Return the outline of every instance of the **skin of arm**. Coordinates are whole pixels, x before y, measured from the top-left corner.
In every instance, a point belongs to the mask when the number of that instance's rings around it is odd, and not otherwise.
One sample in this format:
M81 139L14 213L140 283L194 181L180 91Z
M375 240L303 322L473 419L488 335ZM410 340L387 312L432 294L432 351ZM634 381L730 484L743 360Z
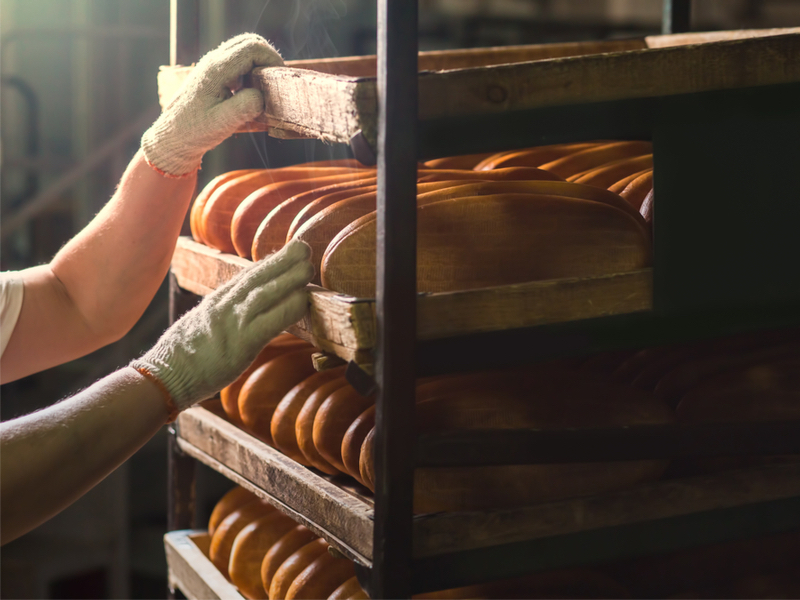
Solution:
M0 543L4 544L26 533L68 506L104 478L132 455L164 425L169 414L164 394L156 385L130 367L112 373L81 392L41 411L0 424L0 500L3 509L0 515Z
M24 286L24 300L17 324L0 362L0 382L5 383L80 357L121 338L143 314L167 273L176 241L196 185L196 174L181 178L164 177L147 165L140 150L131 161L113 197L91 222L59 251L49 264L20 271Z

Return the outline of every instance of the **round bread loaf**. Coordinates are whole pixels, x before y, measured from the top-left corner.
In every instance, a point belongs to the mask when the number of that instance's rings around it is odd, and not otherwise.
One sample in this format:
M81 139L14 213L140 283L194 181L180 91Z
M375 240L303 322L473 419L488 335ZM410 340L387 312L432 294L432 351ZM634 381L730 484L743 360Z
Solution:
M286 394L276 408L271 421L271 433L274 445L285 454L300 463L310 467L309 462L298 446L296 430L297 417L309 396L324 384L344 376L346 366L341 366L319 372L314 374L300 382Z
M375 425L375 406L372 405L360 414L351 424L344 435L341 448L342 460L347 472L363 485L366 485L361 477L359 466L359 462L361 450L364 440L369 432Z
M254 172L254 169L244 169L225 172L217 176L204 186L193 202L190 214L190 229L194 240L201 243L206 244L205 240L203 236L201 220L204 208L210 196L220 186L240 176Z
M209 518L208 529L209 536L213 536L219 524L231 513L245 504L259 499L257 496L248 490L240 486L236 486L224 494L216 504Z
M353 576L342 584L328 596L328 600L336 600L363 599L367 600L369 597L363 589L358 581L357 577Z
M588 148L541 165L541 169L550 171L566 179L571 176L582 173L594 168L623 158L637 156L645 154L652 154L652 143L644 141L617 141Z
M343 558L336 558L326 551L316 559L294 579L286 594L286 600L314 600L322 598L326 598L344 582L355 575L354 562Z
M262 585L266 593L269 589L273 578L276 572L286 559L302 547L319 538L319 536L304 526L302 525L297 525L286 533L276 542L271 547L265 554L261 563L260 574Z
M230 513L217 527L211 539L209 551L209 556L212 562L226 578L230 578L228 571L231 551L234 541L239 532L250 523L263 516L275 510L272 506L260 500L255 500L244 505Z
M310 464L327 474L336 475L341 471L320 455L313 441L313 434L314 422L318 409L331 394L344 387L349 385L343 376L325 384L310 394L297 416L295 430L298 447Z
M267 600L268 597L261 580L261 564L266 553L283 535L296 526L295 520L277 511L268 514L258 518L244 527L235 537L231 551L228 570L232 583L237 586L244 596L253 600Z
M274 410L286 394L296 385L316 372L311 357L317 350L311 347L282 354L270 360L259 367L248 377L241 389L238 400L239 412L245 427L256 436L271 445L273 445L270 427Z
M597 142L558 144L537 147L523 150L501 152L489 156L474 167L475 171L493 170L497 168L518 167L537 167L568 155L593 147L601 144Z
M271 581L268 595L271 600L285 600L288 591L297 576L303 571L320 556L327 553L328 544L321 537L307 544L296 551L287 558L276 571Z
M348 472L343 462L341 451L344 436L350 426L360 414L375 402L374 396L365 397L360 394L351 386L345 386L330 394L320 406L315 416L312 431L312 437L314 445L321 456L342 472Z

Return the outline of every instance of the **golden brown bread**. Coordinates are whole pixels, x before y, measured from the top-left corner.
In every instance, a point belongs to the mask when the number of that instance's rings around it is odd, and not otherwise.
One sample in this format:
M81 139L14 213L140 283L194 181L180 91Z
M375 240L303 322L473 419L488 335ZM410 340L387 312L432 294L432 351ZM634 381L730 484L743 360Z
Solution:
M247 503L257 500L257 496L248 490L240 486L236 486L224 494L215 505L209 518L208 529L209 536L213 536L219 524L232 512Z
M296 426L297 416L308 398L316 389L329 382L344 376L346 366L341 366L316 373L300 382L285 395L276 408L271 420L271 433L274 445L285 454L304 465L311 465L300 450L297 441Z
M281 354L257 368L247 379L240 392L238 402L239 410L244 426L252 433L270 445L273 443L270 429L273 412L286 393L301 381L315 373L311 357L317 351L312 347Z
M255 169L244 169L225 172L219 175L206 184L194 200L192 206L190 213L190 229L194 240L201 243L206 243L202 231L202 216L204 208L209 198L214 191L223 184L236 178L243 175L255 172Z
M361 448L359 459L359 466L360 480L365 486L374 491L375 487L375 479L373 455L374 445L375 428L373 427L364 438Z
M372 193L377 191L377 186L368 186L366 187L340 191L328 194L314 200L299 210L287 231L286 238L286 243L294 237L297 231L302 225L321 210L338 202L359 195L366 193Z
M377 181L373 178L365 179L315 188L291 197L277 205L263 220L258 227L254 236L251 251L252 260L257 261L279 250L285 244L290 227L299 212L306 206L315 200L335 193L343 198L374 190Z
M474 171L480 171L517 166L530 167L538 167L557 159L601 144L597 142L588 142L586 143L558 144L543 146L516 151L502 152L489 156L474 167Z
M341 471L320 455L313 441L313 430L315 417L320 406L331 394L344 387L349 385L343 376L325 384L310 394L297 416L295 427L296 439L300 450L311 465L324 472L333 475L337 474Z
M374 396L365 397L360 394L351 386L344 386L331 394L320 406L315 416L312 431L312 438L315 446L320 455L338 469L346 473L347 469L343 463L341 451L344 436L350 426L356 418L370 406L374 404Z
M640 224L628 215L613 207L593 202L554 196L514 194L461 198L418 206L417 272L419 292L439 292L472 289L532 281L573 277L586 277L631 271L649 266L651 259L650 239L640 230ZM321 284L328 289L358 297L375 297L375 222L374 215L359 222L358 226L344 229L332 240L323 256L321 267ZM516 256L531 257L526 260L515 260Z
M317 188L334 184L374 178L374 171L363 169L339 174L300 179L288 180L269 184L255 190L240 202L233 212L230 221L230 237L236 253L245 258L251 258L251 251L256 231L263 220L276 206L295 195Z
M260 572L262 585L265 591L268 591L275 573L285 560L295 552L312 541L319 539L318 535L302 525L297 525L286 533L272 545L263 558Z
M424 166L433 169L472 169L483 160L493 155L493 153L482 153L480 154L474 154L445 157L429 160L424 162Z
M261 565L265 554L283 535L296 526L295 522L289 517L277 511L258 518L247 525L236 535L231 550L228 569L229 576L233 584L237 586L244 596L253 600L267 600L268 597L261 581Z
M354 172L358 169L295 166L276 169L259 169L232 179L218 186L209 196L199 217L200 228L204 241L210 246L226 252L234 253L230 233L231 219L238 205L250 194L262 187L272 183L290 180L305 179L316 176L321 173L339 173Z
M284 600L289 589L297 576L316 559L324 553L327 553L328 544L320 538L307 544L296 551L285 560L276 571L270 582L270 587L268 593L270 600Z
M557 159L548 163L540 165L541 169L550 171L565 179L571 176L619 159L652 153L652 146L651 142L627 141L610 143L588 148Z
M363 589L358 581L357 577L353 576L338 587L328 596L328 600L347 600L353 598L357 598L368 599L369 597Z
M236 509L223 519L216 529L210 541L209 556L212 562L225 577L230 579L228 569L232 547L235 539L239 532L250 523L263 516L276 510L271 506L260 500L255 500Z
M336 558L326 551L318 557L305 569L297 575L286 593L286 600L314 600L326 598L344 582L355 575L354 563L350 560L342 558Z
M592 169L582 174L567 178L568 181L572 181L583 184L607 189L616 182L623 178L646 169L652 169L653 163L653 154L643 154L643 155L627 158L620 159Z
M632 181L620 192L620 196L629 204L638 210L640 210L644 200L653 189L653 171L651 170L640 175Z
M635 173L629 175L610 185L608 188L609 191L619 194L630 183L639 176L644 174L653 169L643 169L642 171Z
M434 169L418 172L418 183L451 180L511 181L527 181L532 180L555 181L563 181L563 178L552 172L534 167L507 167L509 168L495 169L481 172L468 170L446 169Z
M359 466L359 462L361 450L365 437L375 425L375 406L372 405L361 413L349 426L342 440L341 449L342 461L347 473L348 473L358 481L365 485L361 477Z
M283 333L276 337L265 346L250 366L232 383L220 391L220 397L223 409L231 422L241 427L243 424L239 413L238 402L239 392L250 374L263 364L281 354L304 348L311 348L310 344L291 334Z

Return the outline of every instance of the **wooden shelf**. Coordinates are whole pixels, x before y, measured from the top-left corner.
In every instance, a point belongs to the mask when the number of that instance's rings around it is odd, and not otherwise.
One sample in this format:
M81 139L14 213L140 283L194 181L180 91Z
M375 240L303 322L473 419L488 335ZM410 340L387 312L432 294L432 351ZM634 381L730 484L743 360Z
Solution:
M497 547L512 548L527 545L537 548L535 564L516 566L534 570L629 556L620 550L616 542L637 532L637 543L628 547L631 555L646 554L696 544L699 535L708 544L725 531L713 528L701 532L685 525L705 518L713 520L718 512L735 511L763 512L759 524L765 534L800 526L800 513L790 522L769 523L769 515L778 514L775 503L790 502L795 509L800 507L800 462L735 470L691 478L664 480L626 490L507 510L417 515L414 520L414 559L428 578L420 583L421 590L447 576L424 568L453 556L496 551ZM332 479L300 465L227 421L217 408L194 407L181 414L177 422L179 447L186 453L262 497L314 531L349 558L365 566L372 567L372 530L374 515L372 500L346 478ZM681 533L675 540L647 534L664 528L666 523ZM566 544L573 548L553 563L549 550ZM616 554L608 555L608 548L614 548Z
M164 535L164 545L168 567L168 583L171 589L177 588L190 600L245 600L238 590L219 571L208 558L210 539L207 532L200 530L176 530Z
M800 81L800 28L655 36L634 40L434 52L419 54L419 116L422 123L442 118L489 115L547 107L624 100L795 82ZM265 130L275 137L310 137L332 142L348 143L362 137L374 156L377 137L377 112L375 56L311 61L291 61L284 67L255 70L252 84L265 92L266 110L247 130ZM163 67L159 74L159 95L163 106L173 97L192 67Z
M514 329L644 311L652 309L652 269L598 277L543 281L460 292L425 294L418 295L417 318L418 340L436 340L456 336ZM366 364L372 363L372 351L375 345L375 303L373 299L358 299L310 285L311 308L308 316L289 331L346 360ZM182 288L199 295L205 295L251 264L249 260L217 251L186 237L180 237L172 261L172 270Z

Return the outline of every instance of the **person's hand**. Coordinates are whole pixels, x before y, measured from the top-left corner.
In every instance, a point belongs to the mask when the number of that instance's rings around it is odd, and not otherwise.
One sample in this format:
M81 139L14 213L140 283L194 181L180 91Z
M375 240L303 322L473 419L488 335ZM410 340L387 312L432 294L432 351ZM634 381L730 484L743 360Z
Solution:
M147 162L162 174L178 177L193 173L199 168L203 155L237 131L242 125L258 116L264 109L264 99L261 91L251 88L241 89L234 94L232 90L238 88L238 79L259 66L283 66L283 60L274 48L261 36L250 32L232 38L201 58L174 98L168 104L161 115L142 137L141 145Z
M314 270L309 260L310 248L302 242L291 242L280 251L255 264L207 296L195 307L185 314L164 333L154 347L129 365L149 378L153 378L165 388L178 411L210 397L235 380L252 362L260 351L271 339L304 316L308 306L308 299L304 286L313 278Z

